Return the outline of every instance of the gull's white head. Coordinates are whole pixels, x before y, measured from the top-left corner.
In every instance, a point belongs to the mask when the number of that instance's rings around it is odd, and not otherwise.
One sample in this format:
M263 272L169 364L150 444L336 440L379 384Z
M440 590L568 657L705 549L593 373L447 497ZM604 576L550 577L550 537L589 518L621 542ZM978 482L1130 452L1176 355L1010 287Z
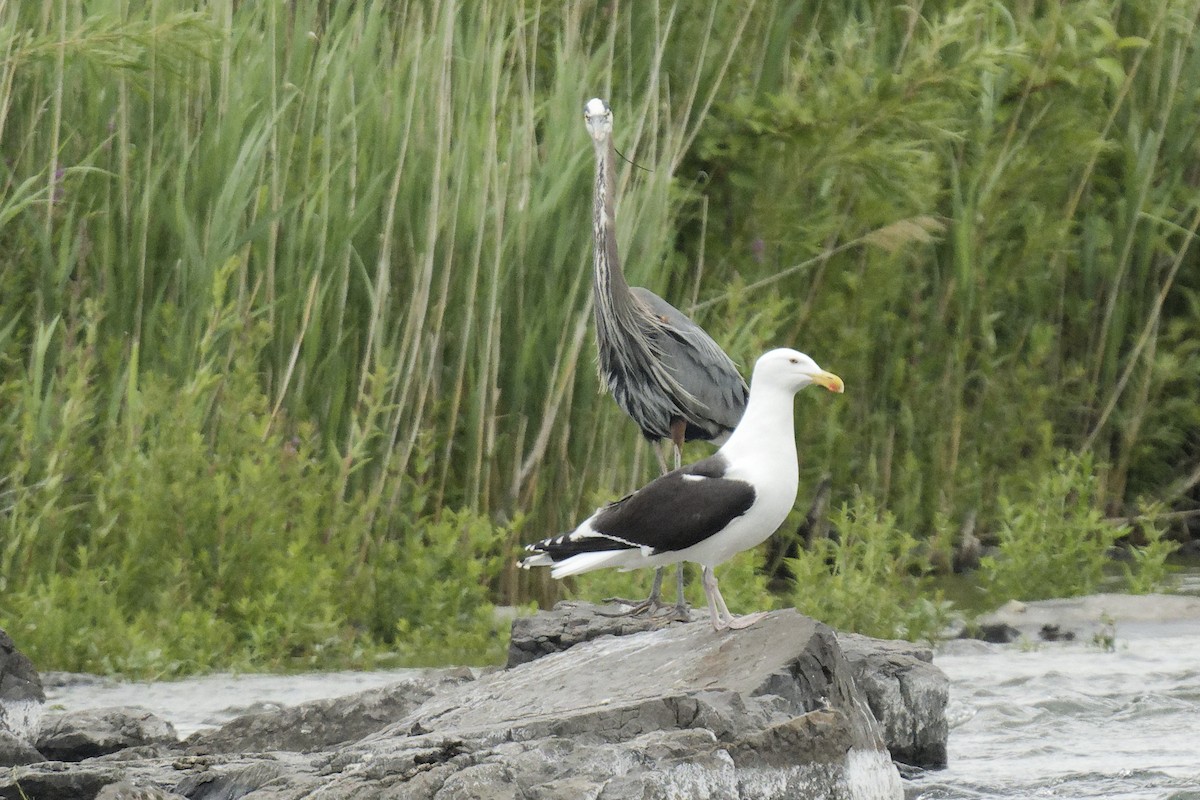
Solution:
M820 368L808 355L789 348L779 348L767 352L758 359L755 365L752 377L752 391L754 383L765 383L785 389L794 393L812 384L820 385L833 392L840 393L844 391L844 384L841 378Z
M584 118L587 129L594 141L601 142L605 140L612 134L612 112L608 105L599 98L593 98L586 103L584 109Z

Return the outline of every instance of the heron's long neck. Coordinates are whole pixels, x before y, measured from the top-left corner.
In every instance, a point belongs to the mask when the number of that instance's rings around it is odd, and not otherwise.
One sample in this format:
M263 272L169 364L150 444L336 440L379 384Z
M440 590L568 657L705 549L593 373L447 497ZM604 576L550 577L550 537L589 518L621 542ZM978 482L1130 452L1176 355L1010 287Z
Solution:
M622 271L618 257L614 207L615 203L614 148L611 137L595 143L596 162L593 217L594 253L594 286L597 309L603 306L613 313L625 313L630 305L629 288Z

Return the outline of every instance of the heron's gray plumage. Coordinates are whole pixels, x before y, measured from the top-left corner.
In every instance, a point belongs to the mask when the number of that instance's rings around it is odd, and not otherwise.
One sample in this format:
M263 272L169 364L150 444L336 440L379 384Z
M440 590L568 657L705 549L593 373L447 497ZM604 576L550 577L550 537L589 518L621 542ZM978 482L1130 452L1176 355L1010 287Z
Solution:
M619 405L650 440L672 439L672 423L684 422L683 440L701 439L722 443L741 418L749 391L735 364L706 332L676 308L647 289L627 286L617 253L614 207L614 149L611 133L611 111L600 101L592 100L585 111L595 147L596 169L593 216L595 316L601 377Z

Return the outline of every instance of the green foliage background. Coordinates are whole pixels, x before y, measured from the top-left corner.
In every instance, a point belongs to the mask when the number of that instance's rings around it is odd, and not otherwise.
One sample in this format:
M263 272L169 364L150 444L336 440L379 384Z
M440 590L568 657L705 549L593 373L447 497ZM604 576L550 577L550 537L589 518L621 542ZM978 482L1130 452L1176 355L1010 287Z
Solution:
M847 552L818 554L821 565L882 563L886 574L921 572L922 541L945 547L961 519L976 513L983 537L1002 542L1045 503L1037 486L1086 488L1087 505L1047 535L1093 539L1088 514L1123 512L1141 498L1182 509L1197 493L1200 279L1193 242L1199 222L1197 0L1041 2L638 2L176 2L0 3L0 621L43 666L159 674L215 668L494 659L504 643L488 604L552 599L553 582L512 568L519 543L554 532L655 474L655 460L597 382L590 328L590 151L579 113L588 96L606 96L615 111L617 146L634 163L621 171L618 229L628 275L691 312L746 369L767 346L795 345L847 380L845 396L800 396L801 498L828 471ZM726 595L765 607L773 602L750 554L731 569ZM882 619L879 630L922 631L941 609L919 581L893 590L925 598L914 627ZM892 543L856 552L856 525ZM1063 462L1063 450L1090 454L1086 476ZM1065 592L1053 570L1037 588L1004 591ZM575 591L629 586L599 576Z

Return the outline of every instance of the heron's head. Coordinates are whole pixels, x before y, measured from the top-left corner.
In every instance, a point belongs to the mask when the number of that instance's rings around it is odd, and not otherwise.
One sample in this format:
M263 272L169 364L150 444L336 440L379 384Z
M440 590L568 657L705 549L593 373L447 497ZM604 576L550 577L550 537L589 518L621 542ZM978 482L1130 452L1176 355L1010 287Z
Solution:
M595 142L605 141L612 133L612 113L607 103L598 98L593 98L586 103L584 109L584 120L589 133Z
M820 385L833 392L840 393L844 391L844 384L841 378L823 370L806 354L787 348L780 348L769 351L759 358L755 365L752 380L764 382L795 392L812 384Z

